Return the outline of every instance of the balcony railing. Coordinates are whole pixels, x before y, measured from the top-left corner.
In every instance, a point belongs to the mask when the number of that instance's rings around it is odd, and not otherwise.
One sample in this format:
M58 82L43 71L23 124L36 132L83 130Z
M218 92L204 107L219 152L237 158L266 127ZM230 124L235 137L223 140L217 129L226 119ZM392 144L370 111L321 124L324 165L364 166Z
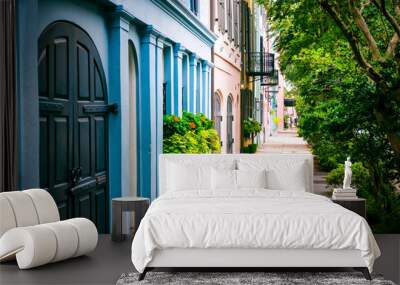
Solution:
M275 68L274 67L274 54L272 53L260 52L248 52L247 55L248 64L247 65L247 74L251 76L265 76L273 73Z
M262 77L261 86L275 86L279 84L279 79L278 70L274 70L271 74Z

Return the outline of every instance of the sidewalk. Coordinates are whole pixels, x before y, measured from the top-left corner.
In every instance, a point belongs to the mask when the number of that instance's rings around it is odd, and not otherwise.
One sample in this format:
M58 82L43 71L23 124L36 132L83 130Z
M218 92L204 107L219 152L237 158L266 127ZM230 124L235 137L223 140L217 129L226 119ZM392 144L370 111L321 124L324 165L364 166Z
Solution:
M260 147L257 152L260 153L270 153L283 152L288 153L286 152L297 153L310 153L309 147L306 141L303 140L303 138L299 137L295 128L290 130L278 132L276 135L267 137L267 142Z
M281 131L274 135L267 138L267 142L262 145L258 150L257 153L261 154L264 153L311 153L310 149L306 141L302 138L298 136L296 128L289 130ZM326 185L325 178L327 173L319 170L318 165L314 159L314 183L313 187L314 189L314 193L323 195L330 196L330 191L326 188L327 184Z

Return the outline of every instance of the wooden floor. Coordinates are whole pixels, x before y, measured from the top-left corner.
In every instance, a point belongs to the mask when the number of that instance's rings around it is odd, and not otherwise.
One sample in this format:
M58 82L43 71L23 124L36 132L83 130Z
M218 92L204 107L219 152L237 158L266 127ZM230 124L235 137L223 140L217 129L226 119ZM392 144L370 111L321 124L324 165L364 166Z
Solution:
M133 272L134 268L131 262L130 255L130 249L131 243L128 241L119 243L115 243L110 240L110 236L106 235L100 235L97 249L92 253L87 256L77 258L43 266L38 268L27 270L19 270L15 262L4 263L0 265L0 285L19 284L115 284L121 274L125 272ZM385 278L400 284L400 235L376 235L376 239L382 252L382 257L377 260L375 266L375 272L383 274Z
M87 256L83 256L72 259L59 262L28 270L19 270L15 262L0 264L0 285L19 284L98 284L115 284L122 273L135 271L130 258L131 244L129 241L118 243L112 242L109 235L100 235L98 245L95 251Z

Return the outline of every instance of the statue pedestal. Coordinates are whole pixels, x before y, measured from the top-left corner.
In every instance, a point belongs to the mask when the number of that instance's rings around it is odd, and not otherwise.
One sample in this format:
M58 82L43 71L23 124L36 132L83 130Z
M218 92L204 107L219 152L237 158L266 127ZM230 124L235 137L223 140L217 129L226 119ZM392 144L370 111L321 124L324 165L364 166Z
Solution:
M357 197L357 190L353 188L345 188L347 189L339 188L335 188L332 195L332 199L356 199Z

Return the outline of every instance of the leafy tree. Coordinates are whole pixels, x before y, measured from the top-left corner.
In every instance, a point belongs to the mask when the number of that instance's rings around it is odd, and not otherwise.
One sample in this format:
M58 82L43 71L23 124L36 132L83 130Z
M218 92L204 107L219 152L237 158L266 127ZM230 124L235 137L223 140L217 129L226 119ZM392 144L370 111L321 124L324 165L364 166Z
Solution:
M399 46L400 34L400 5L399 0L289 0L271 1L267 0L258 0L266 5L273 24L273 29L279 32L278 47L281 53L283 69L290 69L292 57L305 47L315 47L321 44L328 46L340 56L346 56L349 64L356 64L360 72L368 77L371 90L363 99L373 101L372 110L374 119L385 134L394 152L400 157L400 50Z
M393 14L397 22L398 1L362 1L344 0L340 1L316 0L284 0L268 2L260 1L267 5L270 24L276 38L276 44L280 54L280 64L282 71L295 88L291 91L296 97L296 109L299 115L299 132L309 143L320 161L321 166L328 170L334 169L332 176L348 154L353 160L361 163L360 169L365 169L363 179L369 181L356 186L363 189L359 195L368 199L368 218L375 231L384 232L400 232L400 224L393 221L400 220L400 197L394 186L400 179L400 150L399 146L400 130L400 102L397 94L400 90L400 74L399 35L389 18Z

